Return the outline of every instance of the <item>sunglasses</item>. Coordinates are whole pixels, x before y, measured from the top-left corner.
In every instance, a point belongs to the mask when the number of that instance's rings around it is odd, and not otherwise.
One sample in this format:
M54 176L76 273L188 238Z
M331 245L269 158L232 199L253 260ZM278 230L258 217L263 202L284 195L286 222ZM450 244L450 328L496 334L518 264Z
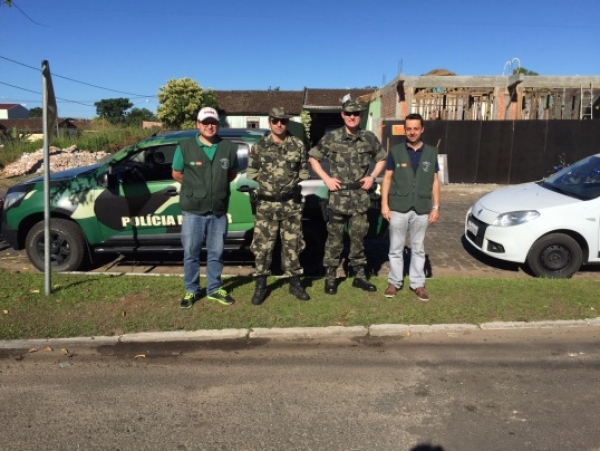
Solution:
M342 113L346 116L359 116L362 114L359 112L344 112Z
M206 121L204 122L199 122L205 127L212 126L216 126L215 127L219 124L216 122L210 121Z
M274 125L281 123L282 125L286 125L289 123L289 119L271 118L270 120L271 124L275 124Z

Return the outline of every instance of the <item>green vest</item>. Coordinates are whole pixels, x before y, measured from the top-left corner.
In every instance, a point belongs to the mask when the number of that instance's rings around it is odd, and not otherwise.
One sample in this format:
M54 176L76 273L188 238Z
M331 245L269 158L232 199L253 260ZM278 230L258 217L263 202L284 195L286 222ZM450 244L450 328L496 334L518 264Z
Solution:
M428 145L424 146L417 170L413 171L409 154L405 144L403 143L390 148L390 152L393 157L395 164L393 175L389 191L389 197L388 202L390 210L400 212L407 212L413 208L419 214L427 214L431 211L432 203L432 190L437 160L437 156L438 152L436 148Z
M203 148L196 143L196 137L180 142L181 153L184 161L184 172L180 198L180 210L198 214L212 213L219 216L227 212L230 193L229 172L235 168L237 160L237 146L229 141L220 140L214 157L212 161L208 158Z

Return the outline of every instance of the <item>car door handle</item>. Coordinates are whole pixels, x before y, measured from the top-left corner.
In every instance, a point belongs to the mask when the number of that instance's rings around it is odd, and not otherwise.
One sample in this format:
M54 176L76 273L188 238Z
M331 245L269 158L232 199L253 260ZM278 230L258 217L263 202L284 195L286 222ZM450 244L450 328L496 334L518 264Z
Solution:
M247 193L251 192L255 190L255 188L251 187L248 185L243 185L238 188L237 187L237 191Z
M172 188L173 189L169 189L165 191L164 190L164 195L172 197L178 195L179 193L176 189Z

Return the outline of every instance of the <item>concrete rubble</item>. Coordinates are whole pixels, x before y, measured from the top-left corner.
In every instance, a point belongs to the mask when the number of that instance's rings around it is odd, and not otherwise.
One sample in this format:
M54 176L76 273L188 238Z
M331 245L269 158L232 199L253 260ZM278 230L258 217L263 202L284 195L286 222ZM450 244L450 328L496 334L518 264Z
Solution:
M94 164L99 160L109 154L103 151L95 152L91 152L80 149L74 145L65 149L61 149L57 147L51 146L49 150L50 160L50 172L52 173L83 166ZM30 174L43 173L43 148L34 152L25 153L16 161L6 166L2 171L4 175L9 177Z

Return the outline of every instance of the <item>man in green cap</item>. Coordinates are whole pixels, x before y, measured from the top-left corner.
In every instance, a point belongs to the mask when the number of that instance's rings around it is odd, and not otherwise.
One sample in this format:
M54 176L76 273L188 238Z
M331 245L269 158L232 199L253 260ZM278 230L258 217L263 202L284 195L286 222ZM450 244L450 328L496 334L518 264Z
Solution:
M327 227L328 232L323 263L326 270L325 294L337 294L336 274L343 246L344 228L347 224L350 237L349 267L355 272L352 286L367 291L376 291L376 287L368 281L365 268L367 263L364 248L364 238L368 231L367 211L370 205L369 191L375 182L376 178L385 167L386 152L373 132L362 130L360 126L362 113L365 108L358 102L349 99L343 103L341 115L345 125L324 135L318 144L309 151L309 161L314 171L323 181L329 190L329 219ZM328 158L330 165L329 174L324 170L320 163L323 158ZM376 161L373 170L369 174L369 169L371 161Z
M310 297L300 282L300 277L304 272L300 264L299 255L305 246L302 234L302 201L300 181L308 178L308 165L305 145L301 140L291 135L288 130L289 116L281 106L270 109L269 120L269 127L272 132L253 145L248 162L247 177L258 182L256 215L251 249L255 256L255 291L251 301L255 306L263 303L268 294L266 281L270 271L273 251L279 232L282 246L281 257L282 268L290 281L289 292L301 301L308 301Z

